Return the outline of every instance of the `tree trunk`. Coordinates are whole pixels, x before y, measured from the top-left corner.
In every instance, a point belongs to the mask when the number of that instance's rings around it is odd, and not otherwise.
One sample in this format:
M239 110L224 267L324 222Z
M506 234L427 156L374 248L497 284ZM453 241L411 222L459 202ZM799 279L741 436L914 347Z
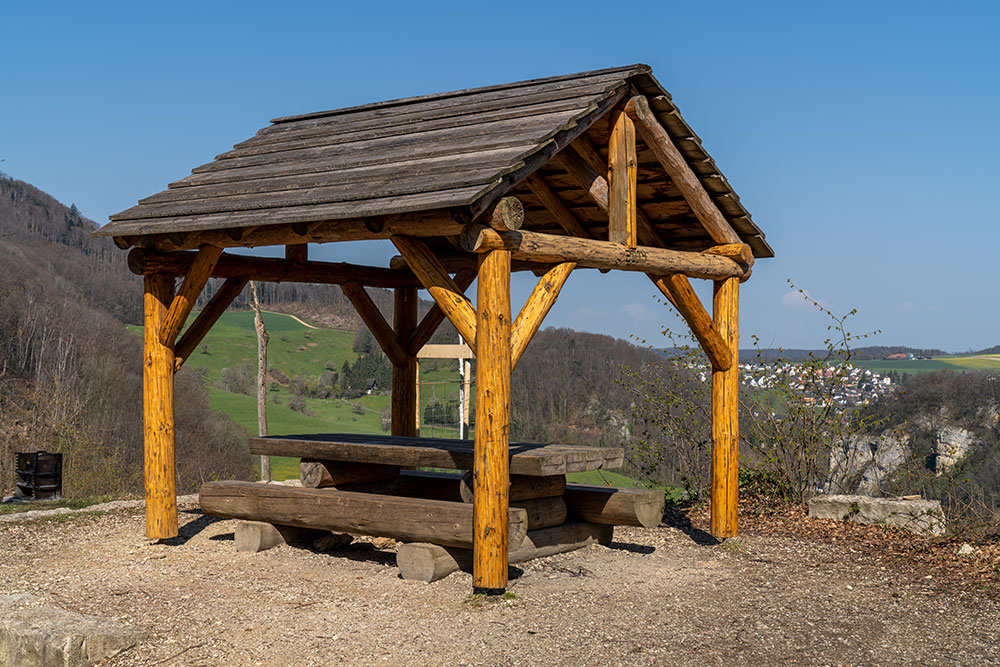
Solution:
M259 437L264 437L268 435L266 403L267 346L269 338L263 321L258 289L255 281L250 281L251 294L255 313L254 323L257 336L258 350L257 381L257 408ZM260 461L260 476L263 481L271 482L270 456L262 455Z

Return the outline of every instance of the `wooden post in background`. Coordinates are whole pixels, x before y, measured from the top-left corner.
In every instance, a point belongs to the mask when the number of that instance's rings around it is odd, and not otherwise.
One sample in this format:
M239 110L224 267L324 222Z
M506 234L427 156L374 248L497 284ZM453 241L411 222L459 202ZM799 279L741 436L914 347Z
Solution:
M256 282L250 281L252 301L255 315L254 321L257 338L258 359L256 388L257 400L258 433L261 438L268 435L266 400L267 349L269 338L263 320L258 288ZM270 456L260 455L260 477L263 482L271 482L271 473Z
M174 355L172 349L160 342L159 331L174 296L174 275L159 273L144 277L144 316L143 405L146 534L149 539L167 539L178 535L175 474L175 450L173 391L174 387Z
M469 437L470 415L471 368L471 360L463 358L459 360L459 378L460 382L459 397L459 439L466 439Z
M391 434L398 436L417 436L417 393L418 369L416 355L408 352L403 364L394 363L391 393ZM394 310L393 327L398 340L405 347L417 326L418 300L416 287L403 287L394 289Z
M712 435L713 441L712 460L711 507L710 531L712 535L718 538L734 537L738 530L738 514L739 366L739 278L714 282L713 318L715 328L728 346L732 364L725 370L712 370Z
M510 268L511 256L508 250L494 250L481 255L478 282L476 337L477 377L473 482L474 494L474 539L473 572L474 593L501 594L506 590L508 563L509 448L511 346Z

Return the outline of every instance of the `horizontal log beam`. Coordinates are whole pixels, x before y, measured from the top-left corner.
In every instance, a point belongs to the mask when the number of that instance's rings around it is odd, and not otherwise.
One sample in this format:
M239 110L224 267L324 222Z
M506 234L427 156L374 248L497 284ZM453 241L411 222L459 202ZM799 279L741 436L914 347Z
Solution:
M728 257L739 263L752 267L755 261L751 247L747 244L743 243L736 243L734 244L724 244L710 247L700 252L706 254L710 254Z
M174 298L166 314L158 332L160 343L166 347L172 348L186 321L193 309L198 298L212 274L214 268L222 253L222 249L214 246L203 246L197 252L187 272L180 288Z
M234 255L223 253L212 270L211 277L218 278L246 277L261 282L294 282L324 284L342 284L349 281L354 281L366 286L388 288L420 285L412 272L344 263L312 262L298 263L279 258L269 258ZM149 275L160 273L185 276L195 260L195 252L162 252L134 247L128 254L128 265L131 271L138 275Z
M658 160L706 230L717 244L741 244L742 240L718 208L673 142L666 130L656 118L644 96L635 96L626 104L626 112L634 121L639 134Z
M300 480L302 487L311 488L342 487L346 485L362 484L388 481L396 478L400 472L399 466L368 463L363 463L307 459L301 459L300 464Z
M474 280L478 270L479 258L477 254L456 251L452 252L435 251L435 257L448 274L456 274L472 270ZM530 271L538 275L542 275L552 268L551 264L523 261L512 261L511 272L519 272ZM389 262L390 270L409 272L409 266L401 255L394 255ZM457 274L453 279L459 283Z
M394 365L403 365L407 359L407 353L399 341L393 328L385 319L363 285L353 281L349 281L340 286L343 292L349 300L383 351Z
M386 537L406 541L419 541L471 549L473 533L473 508L470 504L327 489L300 488L249 482L207 482L201 489L199 499L202 510L208 515L308 528ZM508 527L511 544L517 546L523 541L527 528L527 512L513 507L508 514Z
M705 352L714 370L721 371L730 369L732 362L732 356L728 346L716 328L713 319L704 307L689 282L684 276L676 275L660 277L650 275L650 278L658 288L668 299L686 321Z
M244 288L249 280L246 276L227 278L205 307L176 343L174 355L175 370L179 370L183 364L195 350L205 336Z
M581 266L600 269L638 271L659 275L678 274L714 280L744 276L744 268L729 258L705 254L642 246L632 249L608 242L524 231L510 232L499 232L483 226L468 226L461 236L462 248L469 252L486 252L497 249L510 250L515 257L550 263L574 262Z

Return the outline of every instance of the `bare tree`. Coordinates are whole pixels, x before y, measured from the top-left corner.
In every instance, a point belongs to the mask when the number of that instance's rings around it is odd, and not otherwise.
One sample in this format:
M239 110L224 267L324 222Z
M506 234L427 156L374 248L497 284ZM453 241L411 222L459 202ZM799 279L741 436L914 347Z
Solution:
M251 294L255 313L255 326L258 344L257 395L258 430L261 437L268 435L266 407L267 346L269 337L263 321L258 289L256 281L250 281ZM261 479L266 482L271 482L270 457L262 454L260 461Z

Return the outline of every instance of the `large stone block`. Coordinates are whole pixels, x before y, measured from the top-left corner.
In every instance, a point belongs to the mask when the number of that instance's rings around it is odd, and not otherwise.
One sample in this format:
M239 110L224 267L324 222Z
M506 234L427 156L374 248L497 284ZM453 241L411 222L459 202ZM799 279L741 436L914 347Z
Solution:
M105 618L76 613L43 604L38 598L27 594L0 596L0 667L81 667L95 664L128 648L145 638L145 632L133 626Z
M939 501L916 499L903 499L877 498L855 495L821 495L808 500L809 517L841 520L867 524L879 524L904 529L917 534L928 534L939 535L945 533L946 523Z

